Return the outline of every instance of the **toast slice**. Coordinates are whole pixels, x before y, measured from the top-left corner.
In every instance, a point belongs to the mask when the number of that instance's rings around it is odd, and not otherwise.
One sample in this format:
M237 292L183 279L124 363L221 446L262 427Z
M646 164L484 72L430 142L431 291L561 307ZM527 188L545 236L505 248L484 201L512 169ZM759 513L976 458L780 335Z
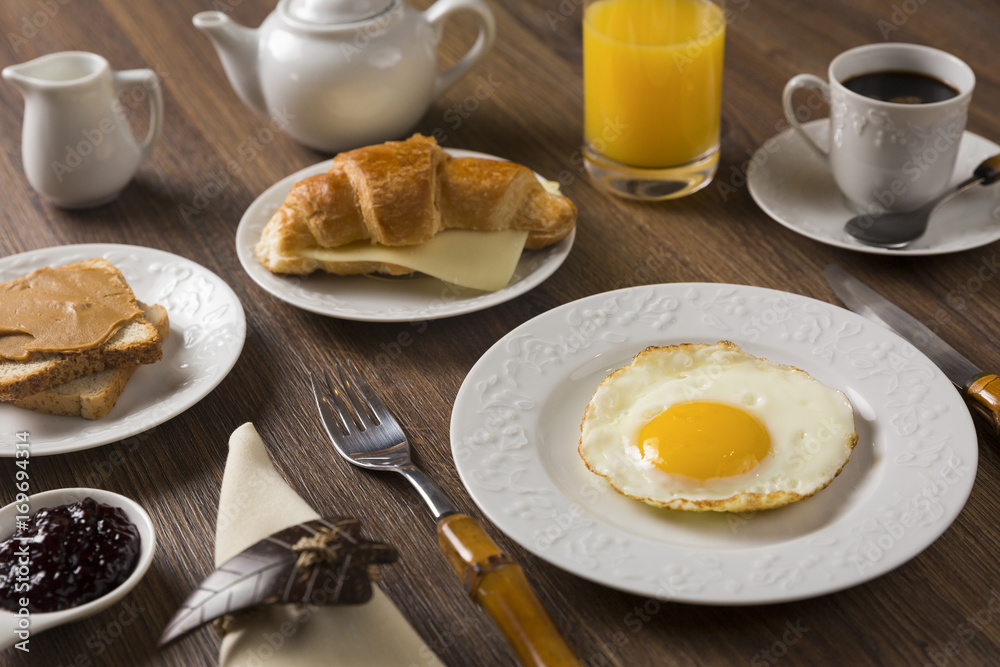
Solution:
M162 358L160 338L155 326L139 315L125 324L100 346L82 351L34 353L27 360L13 359L0 359L0 401L10 401L31 395L88 374L111 368L153 363ZM84 265L104 267L118 271L108 262L100 258L80 263Z
M82 376L68 382L20 399L15 399L12 403L19 407L47 414L83 417L87 419L99 419L105 416L112 410L130 378L138 366L133 365L103 370ZM138 302L144 319L155 326L162 341L169 333L169 321L167 312L162 306L156 305L151 306Z

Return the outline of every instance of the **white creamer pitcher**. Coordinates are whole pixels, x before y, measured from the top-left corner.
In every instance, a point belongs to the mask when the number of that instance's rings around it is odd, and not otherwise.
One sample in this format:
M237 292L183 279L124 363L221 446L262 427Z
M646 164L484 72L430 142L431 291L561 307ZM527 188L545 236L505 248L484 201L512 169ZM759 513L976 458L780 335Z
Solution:
M163 111L162 95L157 74L148 69L113 72L104 57L86 52L63 52L46 55L31 61L5 68L1 75L19 90L26 99L22 135L22 160L28 181L35 190L62 208L88 208L112 201L132 178L139 166L149 154L160 133ZM142 86L147 91L151 106L150 126L145 140L140 143L134 137L126 117L127 110L118 97L130 86ZM131 95L130 100L142 100L140 95Z

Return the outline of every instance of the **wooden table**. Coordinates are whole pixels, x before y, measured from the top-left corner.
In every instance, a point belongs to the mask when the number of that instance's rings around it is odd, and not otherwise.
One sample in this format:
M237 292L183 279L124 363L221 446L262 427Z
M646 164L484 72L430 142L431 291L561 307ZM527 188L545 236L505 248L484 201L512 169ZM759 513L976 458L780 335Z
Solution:
M449 444L449 422L456 393L472 365L497 339L527 320L562 303L618 287L640 284L707 281L764 286L836 302L821 273L830 261L842 265L927 322L936 322L941 335L981 367L999 369L1000 291L995 280L976 277L982 267L995 265L998 245L927 258L886 258L827 247L777 225L754 204L743 182L747 159L781 124L780 95L785 81L798 72L824 73L830 59L848 47L890 39L936 45L968 61L979 77L968 129L994 139L1000 137L1000 77L993 46L1000 31L1000 6L991 0L958 3L866 0L732 0L727 40L721 164L717 181L697 195L671 203L643 205L610 198L596 190L578 164L582 112L580 2L491 1L498 23L498 42L487 59L433 106L416 129L428 134L439 128L444 145L503 155L560 181L581 212L575 247L560 271L530 293L486 311L428 323L385 372L366 362L413 327L409 324L362 323L313 315L271 297L250 280L237 261L233 238L242 213L265 188L294 171L327 158L277 134L248 154L238 150L268 124L237 100L207 39L190 25L194 13L226 4L234 20L256 27L276 4L265 0L83 1L5 0L0 6L0 64L7 65L55 51L78 49L101 53L118 69L151 67L162 75L166 101L165 131L151 159L115 203L83 213L57 210L30 190L19 155L23 99L9 84L0 85L0 172L3 180L2 255L75 242L118 242L163 249L194 260L227 280L247 311L248 335L241 357L226 381L193 408L135 440L32 461L33 491L75 486L101 472L97 485L133 497L150 510L160 534L159 552L147 577L125 601L105 613L32 639L30 657L11 650L0 656L1 665L212 665L217 661L218 639L213 630L200 631L159 653L154 646L159 633L185 596L211 569L215 516L230 432L253 420L280 472L321 514L348 513L358 516L371 534L396 545L404 557L383 570L383 588L448 665L510 665L514 656L488 617L470 603L436 549L432 520L402 479L351 470L330 454L306 385L292 378L346 356L377 375L388 401L419 444L420 462L463 510L483 519L456 474ZM491 533L519 562L585 665L846 664L983 664L1000 660L1000 542L996 522L1000 495L998 437L979 426L980 464L971 498L953 525L920 555L887 575L839 593L797 602L756 607L718 607L657 603L585 581L535 557L490 525ZM180 213L232 159L242 168L192 217ZM472 22L459 21L443 38L443 60L452 61L470 42ZM0 504L12 501L13 459L0 459ZM663 260L642 268L653 250Z

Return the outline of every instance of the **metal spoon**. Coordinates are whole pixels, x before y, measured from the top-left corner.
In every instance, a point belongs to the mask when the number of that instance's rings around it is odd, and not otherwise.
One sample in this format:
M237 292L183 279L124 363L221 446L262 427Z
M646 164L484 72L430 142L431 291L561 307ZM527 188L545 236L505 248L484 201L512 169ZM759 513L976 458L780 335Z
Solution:
M863 214L850 219L845 226L846 232L864 243L875 246L893 249L902 249L923 235L927 227L929 219L936 209L959 194L979 184L990 184L1000 179L1000 153L983 161L975 170L973 176L918 208L910 211L895 213L885 213L877 215Z

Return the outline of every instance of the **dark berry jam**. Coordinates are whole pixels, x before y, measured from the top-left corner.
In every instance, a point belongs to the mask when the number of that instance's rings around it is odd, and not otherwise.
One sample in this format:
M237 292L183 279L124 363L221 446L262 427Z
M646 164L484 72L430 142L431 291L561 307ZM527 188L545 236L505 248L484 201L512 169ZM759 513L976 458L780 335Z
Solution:
M88 497L76 503L39 510L9 538L0 543L0 607L13 611L19 611L21 598L27 598L29 612L51 612L81 605L104 595L124 582L136 567L140 550L140 537L137 528L120 508L100 503Z

